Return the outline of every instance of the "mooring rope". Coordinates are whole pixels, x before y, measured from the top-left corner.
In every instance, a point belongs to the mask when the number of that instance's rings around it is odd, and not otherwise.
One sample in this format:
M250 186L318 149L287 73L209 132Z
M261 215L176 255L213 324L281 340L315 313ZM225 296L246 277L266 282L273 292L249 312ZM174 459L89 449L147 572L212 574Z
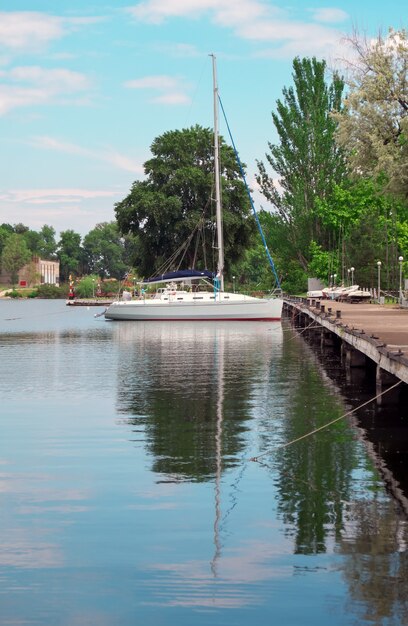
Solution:
M317 328L324 328L319 324L314 321L316 320L312 320L312 322L307 326L300 331L298 329L298 332L291 337L288 341L291 341L295 339L306 331L310 329Z
M399 381L375 396L337 418L299 437L283 444L281 444L257 456L249 458L249 461L257 462L261 458L277 450L288 447L317 433L317 432L321 431L366 406L387 393L399 386L404 381L400 380Z
M51 312L45 313L47 314L42 313L34 314L27 314L23 316L8 318L1 318L5 321L10 321L30 319L38 317L50 317L54 315L68 314L68 310L60 310L62 311Z

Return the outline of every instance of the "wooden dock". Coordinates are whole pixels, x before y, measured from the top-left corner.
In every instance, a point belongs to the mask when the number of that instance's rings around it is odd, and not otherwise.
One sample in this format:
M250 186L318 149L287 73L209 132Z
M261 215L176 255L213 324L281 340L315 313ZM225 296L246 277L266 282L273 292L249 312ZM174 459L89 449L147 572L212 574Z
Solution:
M88 307L93 306L103 306L107 307L115 300L111 299L69 299L65 301L67 306L84 306Z
M307 333L311 332L316 334L322 345L336 343L340 351L342 361L347 368L366 367L368 358L375 365L377 393L394 384L399 380L408 385L408 310L399 307L366 303L353 304L327 300L316 300L296 298L284 298L284 314L291 319L293 323Z

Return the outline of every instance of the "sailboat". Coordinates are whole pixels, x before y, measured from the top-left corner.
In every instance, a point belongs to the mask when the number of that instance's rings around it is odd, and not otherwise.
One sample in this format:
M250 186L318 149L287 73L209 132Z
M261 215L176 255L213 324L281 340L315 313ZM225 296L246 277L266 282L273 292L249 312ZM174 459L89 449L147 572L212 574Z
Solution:
M213 63L214 130L215 193L218 261L216 276L206 270L201 271L192 269L166 273L139 283L142 295L137 299L125 299L114 301L105 311L105 318L109 320L150 320L183 321L187 320L228 321L273 321L281 319L283 301L281 297L275 296L266 299L224 291L224 252L220 179L218 87L215 56L211 54ZM145 288L152 285L160 285L150 298L146 293ZM204 289L198 285L204 283Z

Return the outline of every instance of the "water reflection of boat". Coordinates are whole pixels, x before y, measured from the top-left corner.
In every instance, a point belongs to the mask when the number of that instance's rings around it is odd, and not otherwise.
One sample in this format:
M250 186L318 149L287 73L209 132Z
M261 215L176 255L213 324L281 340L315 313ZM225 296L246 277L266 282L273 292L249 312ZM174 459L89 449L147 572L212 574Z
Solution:
M148 298L144 295L136 300L118 300L112 303L105 312L105 318L113 320L232 320L238 321L249 320L269 321L281 319L283 301L281 297L260 298L236 293L224 292L224 250L222 218L220 171L218 119L218 88L216 74L215 58L213 55L214 131L214 152L217 244L218 259L216 276L207 271L186 270L166 273L139 284L142 286L162 284L152 298ZM197 282L201 280L212 287L210 291L206 288L198 290ZM207 281L213 280L213 286ZM184 288L187 283L189 288Z
M225 527L231 508L235 507L238 490L234 480L229 480L227 490L223 482L225 474L234 475L240 457L244 454L247 432L252 415L254 399L264 388L259 386L259 380L269 376L273 363L277 364L282 356L283 329L280 323L268 325L256 323L215 323L211 322L176 324L169 322L141 322L137 324L115 324L113 335L120 349L119 388L119 409L122 414L130 414L129 422L134 425L137 432L143 429L146 434L142 445L147 447L151 456L153 472L159 477L158 482L207 482L212 485L212 551L206 562L214 578L219 577Z

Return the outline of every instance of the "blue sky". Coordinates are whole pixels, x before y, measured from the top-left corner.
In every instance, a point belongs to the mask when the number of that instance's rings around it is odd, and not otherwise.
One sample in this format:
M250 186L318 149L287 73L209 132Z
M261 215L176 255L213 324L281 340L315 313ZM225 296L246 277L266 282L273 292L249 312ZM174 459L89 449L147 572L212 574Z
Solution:
M257 159L263 159L269 142L275 140L271 112L284 87L290 85L292 60L296 55L326 58L332 66L348 54L344 39L355 28L369 37L392 26L397 29L407 26L405 1L398 0L388 3L377 0L336 0L296 0L291 2L256 0L145 0L141 2L81 0L0 0L0 222L23 223L36 230L46 223L55 227L57 232L70 228L84 235L98 223L114 219L114 204L128 193L133 181L143 177L143 162L149 157L152 140L167 130L181 129L196 124L212 126L212 85L210 53L216 53L220 93L241 158L247 164L249 181L253 188ZM255 192L256 207L266 206L260 195ZM221 134L227 134L221 123Z

